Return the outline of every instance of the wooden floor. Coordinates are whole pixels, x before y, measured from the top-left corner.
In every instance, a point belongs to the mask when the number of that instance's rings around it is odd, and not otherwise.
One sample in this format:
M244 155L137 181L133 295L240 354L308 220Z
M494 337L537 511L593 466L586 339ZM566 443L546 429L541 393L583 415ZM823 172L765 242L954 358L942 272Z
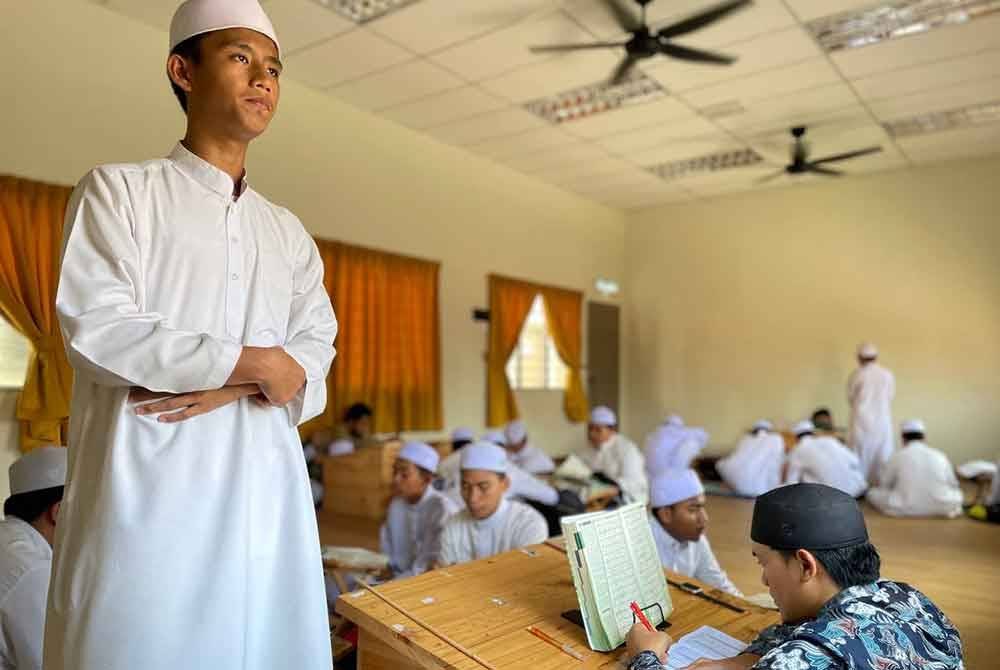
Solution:
M1000 667L1000 556L1000 525L975 522L964 518L953 520L907 520L884 517L866 505L865 512L870 534L881 555L884 577L909 583L924 592L951 618L961 633L966 653L966 667L972 670ZM752 501L711 495L708 506L710 517L709 537L719 560L737 586L748 595L764 591L758 570L750 554L748 540ZM320 536L324 543L377 548L379 528L372 522L345 517L320 519Z

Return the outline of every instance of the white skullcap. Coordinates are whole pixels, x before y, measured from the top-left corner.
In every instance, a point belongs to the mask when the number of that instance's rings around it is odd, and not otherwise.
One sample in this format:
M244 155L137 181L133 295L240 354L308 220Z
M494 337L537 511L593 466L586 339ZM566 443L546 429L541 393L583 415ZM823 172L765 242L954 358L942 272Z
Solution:
M805 433L815 432L815 427L812 421L805 420L797 423L793 428L793 432L797 437Z
M868 342L863 342L857 346L857 355L862 358L872 359L878 357L878 350L875 344Z
M704 493L704 488L696 473L691 469L668 469L658 473L652 478L650 492L651 508L656 508L668 506L695 497Z
M9 468L9 485L11 496L65 485L67 468L67 448L55 446L46 446L34 449L17 460Z
M676 414L671 414L667 416L664 422L667 425L679 427L683 427L684 423L683 418Z
M768 431L773 431L773 425L770 421L765 419L762 419L755 422L751 428L755 431L761 430Z
M232 28L247 28L262 34L271 39L280 55L280 46L272 23L257 0L186 0L177 8L172 19L169 34L169 52L185 40L198 35L214 31Z
M494 429L487 430L481 437L480 441L492 443L500 446L504 446L508 443L506 437L503 431Z
M506 451L501 447L490 442L478 441L462 449L460 466L461 470L482 470L505 474L508 470L508 460Z
M472 441L475 439L475 435L471 429L463 427L459 427L454 430L451 435L451 439L453 442L462 441Z
M610 427L614 428L617 424L617 418L615 412L608 407L601 405L593 408L590 414L590 424Z
M355 451L355 446L353 441L349 439L338 439L330 444L327 449L327 453L331 456L344 455L351 453Z
M901 423L901 433L917 433L924 434L926 431L924 421L917 419L909 419Z
M439 456L436 450L432 447L425 443L413 441L405 444L401 449L397 457L406 460L425 470L432 472L436 472L439 460Z
M508 423L505 429L505 433L507 444L517 444L526 439L527 435L526 427L523 421L519 420L515 420Z

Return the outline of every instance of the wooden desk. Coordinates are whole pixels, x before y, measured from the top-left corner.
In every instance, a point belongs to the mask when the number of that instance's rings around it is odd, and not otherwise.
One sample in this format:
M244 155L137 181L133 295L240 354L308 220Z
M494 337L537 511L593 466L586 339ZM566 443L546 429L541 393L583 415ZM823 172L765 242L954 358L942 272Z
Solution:
M470 563L454 566L377 587L382 593L423 622L435 628L500 669L554 670L561 668L609 669L624 667L618 660L624 653L624 648L608 654L589 650L584 630L560 617L562 612L578 607L565 552L546 543ZM338 613L359 625L358 670L414 670L418 668L445 668L457 670L482 670L483 666L446 643L369 592L342 595L335 605ZM668 631L675 639L703 625L710 625L749 643L761 629L778 622L779 614L709 588L705 589L747 610L740 614L669 586L674 607ZM534 624L561 642L569 643L586 658L582 663L534 637L525 628ZM668 572L668 577L680 581L696 581Z

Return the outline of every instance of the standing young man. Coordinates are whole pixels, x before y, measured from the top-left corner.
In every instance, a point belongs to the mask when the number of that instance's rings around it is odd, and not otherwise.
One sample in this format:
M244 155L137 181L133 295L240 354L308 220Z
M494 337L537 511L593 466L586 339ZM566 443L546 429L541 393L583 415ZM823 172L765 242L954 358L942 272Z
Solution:
M337 322L322 283L323 267L315 245L297 218L247 187L244 168L248 145L268 127L279 101L280 51L274 29L256 0L188 0L178 8L171 25L167 74L187 117L187 134L166 159L96 168L79 183L68 206L57 309L68 354L77 374L71 410L69 474L56 539L46 627L45 670L263 670L282 667L322 670L331 668L330 644L316 521L296 426L324 410L326 375L333 357Z

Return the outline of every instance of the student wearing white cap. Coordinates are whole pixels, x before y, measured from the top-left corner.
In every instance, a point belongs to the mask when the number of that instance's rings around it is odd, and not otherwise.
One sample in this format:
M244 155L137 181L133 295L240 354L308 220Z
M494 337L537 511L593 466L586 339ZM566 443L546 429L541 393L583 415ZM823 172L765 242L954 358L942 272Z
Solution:
M853 371L848 382L848 399L851 409L849 427L848 444L859 456L866 479L871 485L877 482L880 468L888 461L894 450L894 431L891 410L891 404L895 394L895 380L893 374L877 362L879 352L873 343L861 343L857 350L858 368Z
M511 465L503 448L487 442L477 442L462 449L461 476L461 492L466 508L448 518L445 524L442 541L441 565L450 565L484 558L525 546L544 542L548 535L546 522L541 514L526 504L506 498L504 494L509 486L508 472Z
M784 484L805 483L817 483L836 488L854 497L862 496L867 486L861 463L857 455L832 436L817 436L812 421L802 421L795 425L793 431L797 439L796 445L786 458Z
M866 499L882 513L892 516L946 517L955 518L962 513L963 495L952 464L945 454L925 443L925 427L922 421L913 419L903 422L901 429L903 447L895 453L881 471L879 484L867 492Z
M688 468L701 451L707 446L709 435L704 428L686 426L682 417L676 414L670 414L663 423L647 436L644 446L644 453L647 473L651 478L659 471L667 469Z
M45 670L232 670L250 668L330 669L331 653L317 524L296 426L323 411L337 325L323 282L323 265L315 243L296 216L249 188L244 167L249 144L267 129L278 106L282 65L278 35L257 0L188 0L178 6L170 26L166 74L186 117L186 134L165 159L97 167L81 179L68 204L56 309L75 379L69 436L73 457L57 533L45 641Z
M592 409L588 422L587 433L588 446L575 452L593 471L601 473L613 481L620 489L625 502L646 502L648 498L648 483L645 470L643 455L635 444L618 432L618 421L615 412L606 406L597 406Z
M42 666L42 647L46 606L52 559L52 546L66 479L67 453L64 447L47 446L35 449L18 459L9 468L10 497L4 502L4 518L0 523L0 668L16 670L39 670Z
M429 445L419 442L409 442L402 447L393 465L393 497L388 507L386 519L380 530L380 551L389 557L392 577L403 577L421 574L440 561L442 532L445 520L459 508L452 501L431 486L439 461L438 453Z
M455 428L451 435L452 452L439 462L436 474L435 488L445 492L457 503L462 503L458 492L460 485L460 473L461 449L475 441L475 434L471 429L464 427Z
M705 508L706 500L703 487L696 473L690 469L669 469L660 472L651 479L650 498L651 511L649 522L662 566L671 570L699 580L736 596L743 596L717 562L705 533L709 520Z
M505 428L506 447L511 462L526 472L533 475L548 474L555 470L555 465L551 458L539 448L529 442L527 430L523 420L512 420Z
M737 494L749 497L755 497L771 490L781 484L783 463L785 458L785 448L783 438L773 431L773 426L770 421L761 420L754 423L750 431L741 438L732 454L719 460L716 465L717 471L725 483L729 485Z

